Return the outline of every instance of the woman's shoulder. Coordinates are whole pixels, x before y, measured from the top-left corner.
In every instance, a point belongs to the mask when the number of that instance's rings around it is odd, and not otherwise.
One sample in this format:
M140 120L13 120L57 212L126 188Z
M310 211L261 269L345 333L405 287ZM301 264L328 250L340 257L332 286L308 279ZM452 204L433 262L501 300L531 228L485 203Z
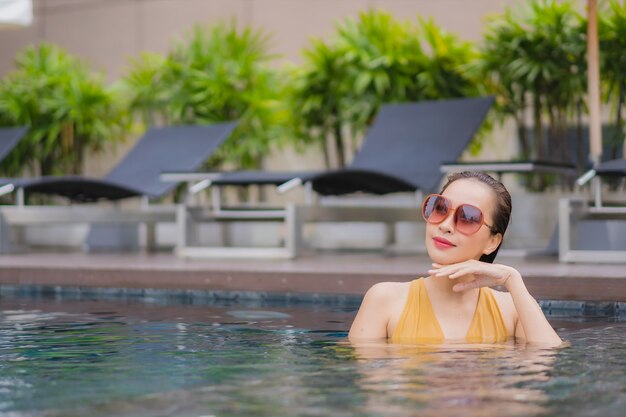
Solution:
M372 285L365 295L364 300L367 304L386 305L390 307L394 306L399 302L397 300L406 299L408 293L414 281L400 282L380 282Z
M397 300L398 295L405 293L408 289L413 281L406 282L380 282L375 284L369 288L366 294L367 298L379 300Z

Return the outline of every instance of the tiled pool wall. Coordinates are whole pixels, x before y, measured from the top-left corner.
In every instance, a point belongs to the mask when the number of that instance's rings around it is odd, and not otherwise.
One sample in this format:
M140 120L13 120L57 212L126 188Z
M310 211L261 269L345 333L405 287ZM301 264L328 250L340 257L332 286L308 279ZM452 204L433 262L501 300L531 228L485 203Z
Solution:
M299 304L313 304L352 307L358 308L363 297L351 294L288 293L249 291L194 290L184 289L117 288L80 287L76 286L8 285L0 285L0 297L49 298L56 298L60 300L92 300L135 301L153 304L200 305L221 301L240 302L253 305L282 304L294 305Z
M201 305L218 302L239 302L251 305L271 305L275 304L286 305L311 304L337 306L357 309L361 302L362 296L352 294L288 293L248 291L194 290L182 289L116 288L106 288L71 286L19 285L0 285L0 297L8 297L39 298L63 300L101 300L134 301L150 304L175 305ZM626 316L626 302L599 301L537 300L547 316L571 315L592 316L606 316L613 317Z

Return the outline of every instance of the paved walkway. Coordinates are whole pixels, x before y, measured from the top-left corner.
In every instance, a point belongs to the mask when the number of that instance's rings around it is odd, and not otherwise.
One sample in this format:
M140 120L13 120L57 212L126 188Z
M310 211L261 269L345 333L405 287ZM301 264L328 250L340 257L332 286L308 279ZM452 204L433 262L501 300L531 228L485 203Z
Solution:
M431 263L426 256L386 256L378 254L319 254L291 260L182 260L170 254L49 254L30 253L26 254L0 256L0 285L48 285L102 287L221 290L230 291L253 291L301 293L362 294L374 283L382 281L406 281L425 274ZM521 272L531 293L538 299L606 301L626 301L626 265L561 264L553 257L523 259L498 257L498 262L513 266Z

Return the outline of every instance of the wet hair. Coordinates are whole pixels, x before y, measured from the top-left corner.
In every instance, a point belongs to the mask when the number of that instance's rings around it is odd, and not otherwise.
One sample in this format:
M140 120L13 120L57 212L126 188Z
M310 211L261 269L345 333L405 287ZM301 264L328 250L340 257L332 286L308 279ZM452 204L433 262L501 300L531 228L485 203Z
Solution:
M492 214L493 218L493 224L490 228L492 235L500 233L503 237L510 220L512 208L511 197L508 191L503 184L489 175L482 172L475 172L465 171L452 174L448 177L446 182L441 191L442 194L448 186L454 182L461 179L469 179L478 181L490 187L493 191L496 197L496 203ZM487 255L483 254L478 260L489 263L493 263L502 243L502 241L493 252Z

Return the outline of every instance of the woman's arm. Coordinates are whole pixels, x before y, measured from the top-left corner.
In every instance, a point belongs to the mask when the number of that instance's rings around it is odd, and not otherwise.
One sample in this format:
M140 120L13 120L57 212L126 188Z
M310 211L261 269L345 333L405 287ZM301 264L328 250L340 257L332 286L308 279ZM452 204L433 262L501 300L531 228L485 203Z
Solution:
M516 337L523 337L526 342L554 346L560 345L562 341L548 322L540 307L528 291L519 272L510 266L481 262L474 259L459 263L445 266L433 264L434 268L428 273L438 276L447 276L451 279L456 279L465 276L472 276L473 280L454 284L453 291L464 291L469 289L499 285L505 286L511 295L518 317L518 323L516 323Z
M389 315L389 300L391 297L391 293L389 289L388 283L378 283L371 287L365 295L361 305L349 331L348 337L351 341L361 339L376 339L387 338L387 327Z
M512 270L510 276L506 281L505 286L509 292L513 300L518 316L518 322L516 325L516 337L522 337L529 343L537 343L548 344L554 346L560 345L562 341L547 320L536 300L531 296L527 289L519 272L513 268L508 267Z

